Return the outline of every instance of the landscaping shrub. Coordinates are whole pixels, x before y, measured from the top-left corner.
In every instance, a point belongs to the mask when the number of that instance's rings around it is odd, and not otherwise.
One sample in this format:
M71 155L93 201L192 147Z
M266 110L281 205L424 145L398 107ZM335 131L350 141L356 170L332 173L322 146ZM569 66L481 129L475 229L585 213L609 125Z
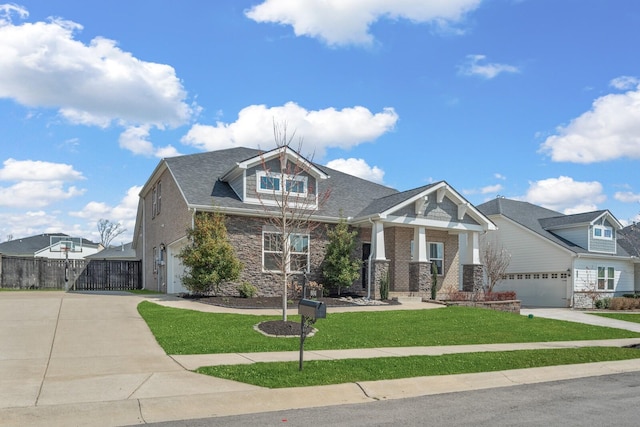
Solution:
M387 300L389 296L389 280L388 273L387 275L381 278L379 284L380 282L380 292L381 300Z
M247 282L243 282L242 284L238 286L238 291L241 297L244 298L251 298L257 295L257 288L253 285Z
M614 310L623 310L640 309L640 299L635 298L615 297L611 299L609 309Z
M611 298L604 298L597 300L595 303L595 308L600 309L609 309L611 304Z

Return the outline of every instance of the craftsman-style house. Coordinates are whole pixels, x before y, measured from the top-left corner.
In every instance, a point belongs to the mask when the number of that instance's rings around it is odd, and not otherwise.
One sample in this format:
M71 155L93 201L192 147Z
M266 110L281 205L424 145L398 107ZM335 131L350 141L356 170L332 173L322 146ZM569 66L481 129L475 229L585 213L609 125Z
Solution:
M312 210L310 219L323 225L296 236L290 270L293 274L305 272L309 279L322 284L322 264L327 241L326 230L344 217L357 233L357 256L364 260L361 276L349 290L378 299L381 278L388 278L391 295L430 296L432 263L436 264L438 272L438 288L443 291L482 287L482 269L479 259L479 238L482 233L495 229L495 225L444 181L438 182L403 192L340 172L311 162L289 147L281 147L267 152L246 148L235 148L162 159L141 191L134 237L134 248L143 261L143 282L145 288L170 293L186 293L181 280L184 270L177 255L188 242L186 231L199 213L216 210L225 214L228 237L244 267L239 282L226 284L221 289L225 294L236 295L239 283L247 282L257 287L260 295L279 296L280 288L272 273L268 255L279 250L273 243L275 231L267 220L283 191L292 192ZM291 175L280 173L293 165L299 172ZM324 201L321 196L330 192L330 196Z

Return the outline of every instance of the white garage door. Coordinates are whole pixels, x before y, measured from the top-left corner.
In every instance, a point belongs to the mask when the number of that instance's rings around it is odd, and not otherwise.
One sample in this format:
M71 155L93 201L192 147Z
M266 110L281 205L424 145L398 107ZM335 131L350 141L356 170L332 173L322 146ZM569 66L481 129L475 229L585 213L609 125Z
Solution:
M188 293L189 291L182 285L182 278L184 274L184 267L177 255L180 251L186 242L184 239L183 241L170 245L167 260L167 293L172 294Z
M569 302L567 295L567 278L562 278L560 274L550 273L544 274L526 274L508 275L509 278L502 280L494 289L494 291L515 291L517 297L521 302L522 306L531 307L569 307Z

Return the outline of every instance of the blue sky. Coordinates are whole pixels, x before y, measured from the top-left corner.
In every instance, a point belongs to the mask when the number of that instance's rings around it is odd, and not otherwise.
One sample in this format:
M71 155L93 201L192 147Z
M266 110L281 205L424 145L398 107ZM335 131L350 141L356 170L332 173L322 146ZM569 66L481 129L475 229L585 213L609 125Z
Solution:
M112 0L107 2L36 0L0 5L0 241L46 232L62 232L99 241L95 224L102 218L121 223L127 230L118 240L131 240L140 189L162 157L240 146L268 149L273 146L272 121L284 122L303 139L302 152L320 163L402 190L445 179L475 205L499 196L524 200L569 214L607 208L624 224L640 219L640 56L636 45L640 37L640 3L634 0L342 0L338 1L300 0L132 1Z

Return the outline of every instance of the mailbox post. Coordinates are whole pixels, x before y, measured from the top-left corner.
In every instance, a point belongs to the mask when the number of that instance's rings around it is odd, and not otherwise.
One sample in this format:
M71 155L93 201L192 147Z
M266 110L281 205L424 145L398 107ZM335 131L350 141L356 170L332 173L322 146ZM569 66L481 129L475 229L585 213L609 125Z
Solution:
M303 371L303 364L304 342L309 328L318 318L326 318L326 305L321 302L302 298L300 301L298 307L298 312L301 317L300 348L299 371Z

